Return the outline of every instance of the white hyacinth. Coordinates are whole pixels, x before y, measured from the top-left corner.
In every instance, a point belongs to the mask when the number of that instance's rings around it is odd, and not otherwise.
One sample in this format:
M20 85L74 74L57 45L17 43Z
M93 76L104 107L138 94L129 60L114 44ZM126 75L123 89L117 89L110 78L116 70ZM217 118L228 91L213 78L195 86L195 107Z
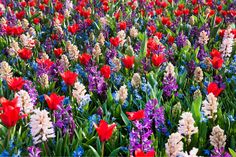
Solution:
M100 33L98 37L98 42L103 46L105 42L105 38L103 34L104 33Z
M122 105L128 96L128 93L126 85L123 85L123 87L122 85L117 93L117 99L121 101Z
M70 41L67 41L66 46L66 48L69 53L69 59L72 60L76 61L78 59L79 53L77 46L72 44Z
M231 28L230 28L225 31L222 43L220 47L220 50L219 50L222 54L223 58L229 58L231 55L232 49L234 42L234 36L231 32Z
M23 46L28 48L31 49L35 46L35 41L32 36L29 36L31 35L27 33L26 35L24 34L23 33L20 37L20 40Z
M193 147L191 151L189 153L185 152L181 152L177 155L179 156L184 157L199 157L197 156L198 150L198 149L194 147Z
M12 77L13 75L11 66L7 63L9 62L3 61L0 63L0 78L3 79L7 79Z
M218 125L214 127L213 127L210 137L210 142L213 147L214 145L214 148L216 148L220 149L225 147L226 143L226 135L224 135L224 130L219 127L219 125Z
M194 120L192 116L192 113L188 112L184 112L181 116L181 118L183 119L179 120L179 123L178 132L183 135L186 136L190 143L191 139L192 134L194 134L198 132L198 128L194 126L195 121Z
M65 70L69 68L70 66L69 60L68 59L66 55L64 54L62 54L61 57L60 61L59 61L62 66L63 64L64 70Z
M80 103L85 95L87 91L86 90L85 86L81 83L80 82L76 82L74 85L74 88L72 92L73 97L77 100L78 103Z
M101 54L102 56L100 45L99 47L99 43L96 43L92 51L93 57L98 59Z
M169 74L171 74L174 78L176 74L175 73L173 64L170 62L169 62L165 70L166 72L164 74L164 78L168 77Z
M134 88L138 88L141 84L141 78L139 74L140 73L134 73L133 78L132 76L131 84Z
M207 95L207 99L203 101L202 111L204 112L204 115L210 119L214 119L218 116L216 114L217 112L218 103L217 101L217 97L215 97L213 93L211 93Z
M165 143L166 152L167 156L170 157L176 157L178 154L179 153L183 151L183 142L181 141L183 137L177 132L178 133L173 133L170 135L168 140L166 144Z
M33 116L32 114L30 118L30 122L29 124L31 129L31 133L33 138L33 143L35 144L43 142L50 138L54 138L55 136L53 125L51 121L51 120L48 115L48 112L49 111L36 109L35 108Z
M15 92L15 97L18 97L18 102L17 104L20 108L23 113L28 114L32 112L33 110L33 106L34 106L31 98L27 91L23 90L18 91L16 94Z
M133 26L130 30L130 36L134 38L136 38L138 35L138 30Z
M121 42L120 43L121 46L123 46L123 44L124 44L126 40L125 41L126 37L126 34L124 30L122 30L118 32L117 35L117 36Z
M200 44L205 45L208 43L209 38L206 31L202 30L204 31L200 32L200 36L199 36L198 40Z
M11 56L17 56L18 54L18 52L20 49L18 42L17 42L13 39L12 43L11 41L9 48L10 47L8 50L8 54Z

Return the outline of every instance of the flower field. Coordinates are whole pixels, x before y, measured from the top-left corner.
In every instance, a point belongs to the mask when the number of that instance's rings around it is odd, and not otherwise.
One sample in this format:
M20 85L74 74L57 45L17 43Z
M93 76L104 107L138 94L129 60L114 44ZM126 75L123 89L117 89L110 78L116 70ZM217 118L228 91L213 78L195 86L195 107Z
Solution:
M236 157L236 0L80 0L0 0L0 156L12 156L16 157L25 156L35 157L44 156L103 157L107 156L112 157L128 156L133 157L195 157L200 156L223 157Z

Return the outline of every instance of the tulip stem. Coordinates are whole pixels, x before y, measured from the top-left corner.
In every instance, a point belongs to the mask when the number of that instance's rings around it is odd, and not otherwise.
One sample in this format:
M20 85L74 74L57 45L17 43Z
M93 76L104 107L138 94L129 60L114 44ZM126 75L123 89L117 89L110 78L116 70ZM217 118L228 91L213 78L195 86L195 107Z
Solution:
M101 153L101 157L104 157L104 150L105 142L102 142L102 148Z
M8 128L7 135L7 145L11 139L10 140L11 136L11 128Z

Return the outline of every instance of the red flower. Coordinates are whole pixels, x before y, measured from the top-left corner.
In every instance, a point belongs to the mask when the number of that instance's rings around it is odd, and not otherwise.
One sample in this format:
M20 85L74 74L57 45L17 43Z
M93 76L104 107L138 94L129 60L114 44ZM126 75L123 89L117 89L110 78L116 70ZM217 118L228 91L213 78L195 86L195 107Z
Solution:
M179 17L180 16L183 14L183 11L179 10L177 10L174 12L175 16Z
M217 24L221 23L222 19L223 18L217 17L215 19L215 23Z
M20 114L20 107L17 107L18 99L17 97L12 100L8 100L4 98L0 98L0 102L2 105L2 107L0 109L1 113L0 111L0 118L2 122L5 126L9 128L15 126L17 122L21 117L19 114Z
M213 59L211 59L211 62L214 69L220 69L221 68L224 61L222 58L218 57L213 57Z
M117 47L118 45L119 47L120 41L119 37L112 37L110 38L110 42L113 46Z
M126 112L126 113L128 116L129 120L131 120L131 121L143 119L145 115L144 110L139 110L135 112Z
M119 28L122 30L126 30L126 22L124 21L119 23Z
M169 36L168 38L168 42L169 44L173 44L175 39L173 36Z
M135 58L134 56L125 56L125 58L122 58L122 61L125 67L129 69L131 69L132 68L134 64Z
M217 97L223 90L223 88L219 88L217 84L215 82L211 82L208 86L207 88L208 94L211 93L212 93Z
M62 9L63 5L62 3L58 1L55 6L55 10L58 11Z
M101 69L100 68L101 73L104 77L105 78L107 79L110 78L111 71L110 66L107 65L103 65Z
M62 101L64 100L64 96L60 96L55 93L51 93L50 96L46 95L44 95L44 97L47 103L49 108L52 110L57 110L59 105L61 105Z
M49 59L40 59L36 58L36 62L41 66L47 69L48 71L54 63L54 62Z
M150 26L148 26L147 28L153 35L156 31L156 27L152 25Z
M161 15L162 13L162 8L158 8L160 9L156 9L156 13L157 15Z
M156 38L157 36L159 40L162 38L162 33L160 32L156 32L155 34Z
M137 149L135 152L135 157L154 157L155 155L155 151L153 150L146 153L144 153L141 149Z
M22 11L21 11L17 13L16 14L16 18L20 20L22 20L24 18L25 12L23 9Z
M170 18L166 17L162 17L162 19L161 20L163 25L165 25L170 26L171 24Z
M212 52L211 50L210 54L212 58L215 57L221 57L221 53L216 49L212 49Z
M84 53L79 57L81 64L86 65L91 61L89 60L93 57L91 55L87 53Z
M77 24L73 24L72 26L68 26L68 30L71 34L75 34L78 30L79 29L79 25Z
M155 66L159 67L161 64L165 62L165 56L162 54L159 55L155 54L152 56L152 62Z
M55 56L59 57L63 52L63 49L61 48L55 48L54 51Z
M65 72L61 74L61 76L64 81L66 85L70 86L74 85L74 84L76 80L78 75L75 73L68 70L68 71Z
M31 50L27 48L22 48L24 49L20 49L18 52L18 56L19 55L21 59L26 60L30 59L32 55L32 51Z
M95 123L94 126L97 132L101 142L105 142L105 141L109 140L112 135L113 131L116 126L116 124L112 123L114 124L108 125L106 121L102 120L101 120L99 124L99 125L98 127Z
M34 24L37 24L35 25L39 24L40 20L39 18L34 18L33 20Z
M17 91L21 90L23 86L25 83L25 82L22 77L13 77L15 78L11 78L7 80L8 88L9 86L10 90Z

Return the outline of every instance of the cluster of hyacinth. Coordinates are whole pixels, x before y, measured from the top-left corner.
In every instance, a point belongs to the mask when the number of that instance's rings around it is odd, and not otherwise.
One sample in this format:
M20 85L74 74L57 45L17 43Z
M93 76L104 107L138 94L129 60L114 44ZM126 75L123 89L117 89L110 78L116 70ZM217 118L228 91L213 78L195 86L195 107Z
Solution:
M153 136L154 131L153 128L153 124L155 125L154 127L157 131L162 132L162 133L167 131L165 125L164 109L163 107L159 107L158 109L158 103L157 99L151 99L146 103L144 111L144 118L140 120L137 120L133 121L134 127L130 133L129 134L129 139L130 143L129 148L131 154L132 154L138 149L140 149L146 152L148 152L155 149L152 147L153 142L150 138L152 134Z
M76 128L72 113L72 109L70 105L65 106L67 107L62 106L58 106L58 110L54 111L54 115L56 120L54 124L54 126L60 128L61 131L62 129L62 134L64 135L69 134L71 138L74 134L75 128Z
M173 67L172 63L168 63L168 64L165 71L163 80L162 84L163 82L163 91L165 96L169 97L174 93L172 92L176 92L178 88L178 85L176 81L176 75L174 69L174 65Z

